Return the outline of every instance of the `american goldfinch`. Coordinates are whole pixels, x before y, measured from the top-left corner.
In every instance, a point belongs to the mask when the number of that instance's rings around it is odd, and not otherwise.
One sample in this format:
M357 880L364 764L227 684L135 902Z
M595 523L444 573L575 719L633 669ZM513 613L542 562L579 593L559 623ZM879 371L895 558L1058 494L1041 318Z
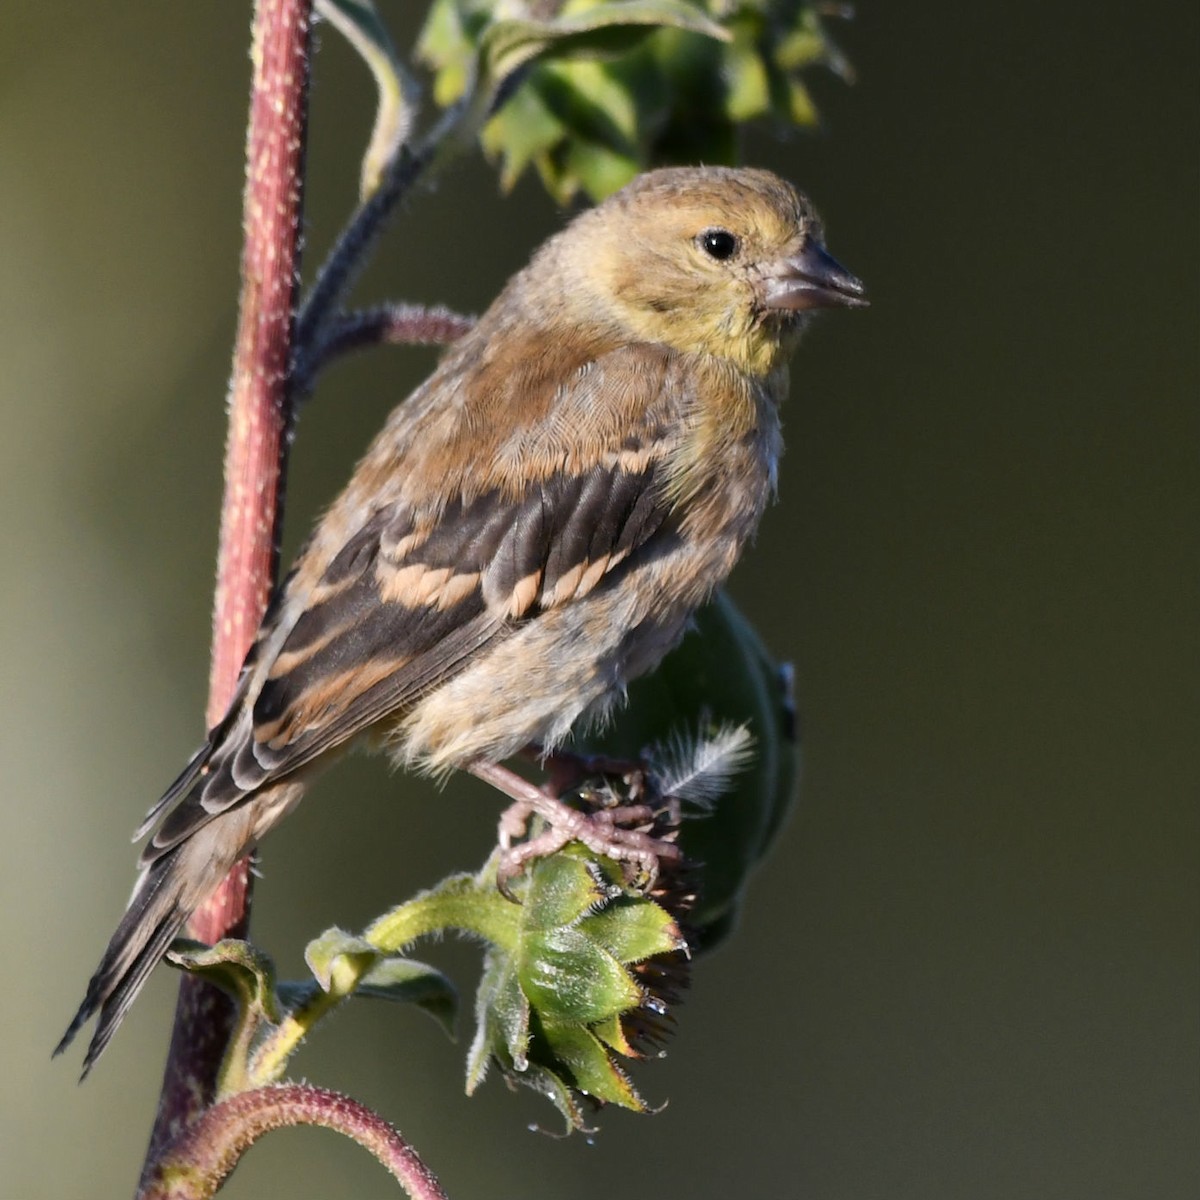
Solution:
M813 309L864 306L863 285L828 254L810 201L770 172L746 169L680 168L648 172L548 240L419 388L395 410L282 583L249 653L234 700L206 743L149 814L141 832L152 830L131 900L58 1050L98 1011L84 1073L102 1052L148 975L191 914L236 862L297 804L315 771L363 735L405 767L439 775L458 768L475 773L555 821L551 798L501 764L531 744L546 753L619 700L628 681L653 669L682 635L692 613L730 573L773 492L781 443L778 409L787 392L787 358ZM566 819L573 835L598 837L576 812Z

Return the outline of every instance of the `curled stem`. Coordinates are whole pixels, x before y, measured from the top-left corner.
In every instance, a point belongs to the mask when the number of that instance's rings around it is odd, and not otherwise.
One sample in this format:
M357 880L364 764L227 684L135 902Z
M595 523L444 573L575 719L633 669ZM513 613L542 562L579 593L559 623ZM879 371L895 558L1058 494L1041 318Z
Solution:
M325 339L326 330L366 262L397 205L428 170L435 169L466 147L482 119L478 95L473 88L451 106L422 138L398 147L390 162L382 166L377 187L359 205L339 235L302 304L297 320L295 343L299 357L313 354Z
M433 159L433 149L428 143L413 151L402 149L387 169L378 187L355 211L330 252L304 302L297 320L295 343L299 354L305 354L322 340L325 326L361 271L396 205L417 181Z
M367 309L339 314L329 320L318 345L309 349L298 359L294 373L295 398L298 403L312 391L318 374L334 358L355 350L377 345L445 345L466 333L474 323L474 318L458 314L442 306L429 307L404 304L386 304Z
M142 1183L136 1200L206 1200L215 1195L247 1149L263 1134L280 1127L314 1125L339 1132L369 1151L405 1189L411 1200L448 1200L440 1184L399 1131L367 1107L340 1093L304 1084L281 1084L239 1093L211 1107L168 1146Z

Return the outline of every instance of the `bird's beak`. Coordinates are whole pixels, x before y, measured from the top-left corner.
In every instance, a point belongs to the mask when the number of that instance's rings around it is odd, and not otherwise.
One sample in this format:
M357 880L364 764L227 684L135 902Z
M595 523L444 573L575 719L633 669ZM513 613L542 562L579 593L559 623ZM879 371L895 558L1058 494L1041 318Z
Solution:
M838 263L817 239L809 236L800 252L778 262L765 276L764 299L767 308L788 313L828 307L864 307L869 305L862 282Z

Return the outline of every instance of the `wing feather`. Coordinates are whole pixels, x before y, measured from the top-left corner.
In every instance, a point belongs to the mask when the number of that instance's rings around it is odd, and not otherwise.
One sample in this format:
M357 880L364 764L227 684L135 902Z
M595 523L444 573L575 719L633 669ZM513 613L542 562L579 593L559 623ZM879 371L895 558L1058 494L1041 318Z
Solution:
M390 488L321 563L316 557L328 540L320 530L282 590L251 654L254 679L243 678L243 697L153 813L168 810L143 857L150 862L256 790L295 771L411 705L538 614L599 588L616 565L661 537L677 520L668 492L662 396L666 364L658 348L641 357L629 347L579 375L574 388L565 387L544 424L515 430L529 460L520 487L514 485L510 463L481 461L469 488L461 480L417 502L402 489ZM579 453L579 437L567 454L563 412L573 410L587 425L586 453ZM603 412L604 398L618 397L629 412ZM604 370L615 373L613 387L604 388Z

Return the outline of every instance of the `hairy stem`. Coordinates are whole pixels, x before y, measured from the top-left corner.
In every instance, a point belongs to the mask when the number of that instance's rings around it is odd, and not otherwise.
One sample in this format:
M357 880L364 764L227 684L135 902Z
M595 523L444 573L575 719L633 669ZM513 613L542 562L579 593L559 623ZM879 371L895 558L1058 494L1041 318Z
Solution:
M414 150L401 149L389 166L377 189L362 202L340 234L304 300L297 322L297 342L300 347L310 350L322 341L325 326L357 278L371 251L382 234L395 207L422 175L434 158L433 146L426 144Z
M233 695L240 668L265 609L275 579L291 416L288 392L300 247L303 168L308 96L311 0L256 0L252 52L253 76L248 129L240 308L229 395L229 413L207 721L211 727L221 719ZM144 1169L147 1173L164 1148L213 1101L221 1059L233 1025L234 1005L222 992L195 977L183 978L158 1110ZM246 933L251 865L243 859L188 924L187 935L207 943Z
M367 309L341 313L327 321L323 335L316 345L303 347L294 374L294 402L301 403L313 388L318 373L335 358L351 351L377 345L445 345L462 336L474 325L475 318L458 314L442 306L429 307L405 304L386 304Z
M396 1129L358 1102L336 1092L301 1084L283 1084L241 1093L213 1106L166 1148L164 1154L144 1180L136 1200L205 1200L215 1194L248 1148L265 1133L277 1128L305 1124L327 1128L347 1136L370 1152L400 1182L412 1200L448 1200L435 1177Z

